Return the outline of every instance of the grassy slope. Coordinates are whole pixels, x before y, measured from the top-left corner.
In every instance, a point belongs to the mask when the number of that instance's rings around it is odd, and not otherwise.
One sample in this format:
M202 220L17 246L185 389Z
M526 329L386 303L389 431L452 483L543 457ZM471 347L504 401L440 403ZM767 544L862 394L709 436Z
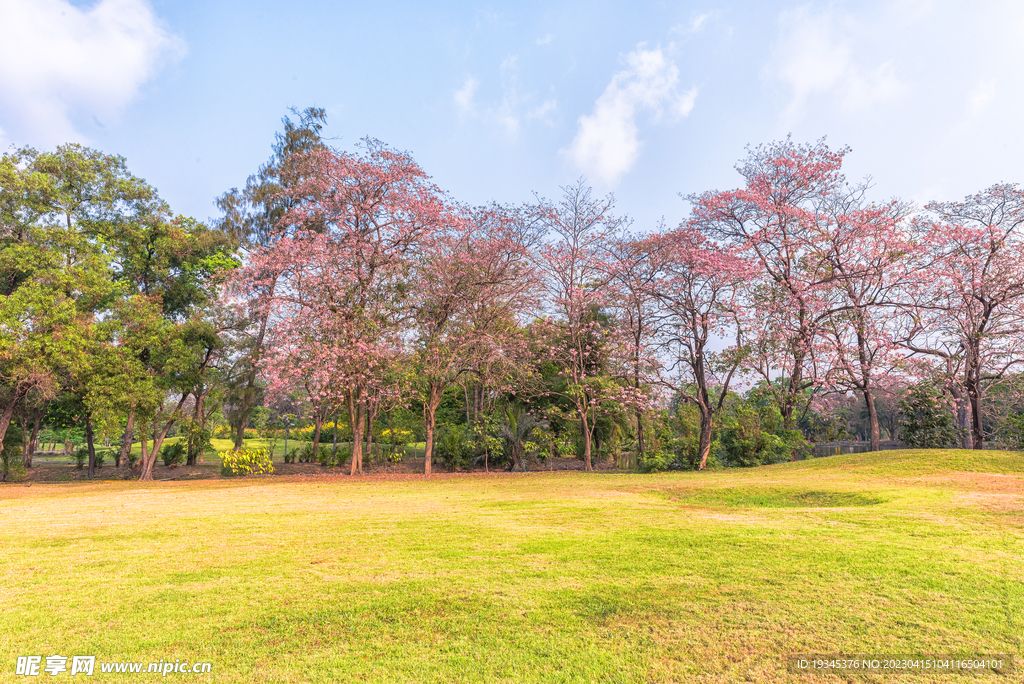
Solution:
M211 660L215 676L170 675L185 680L236 682L374 681L631 682L841 681L786 673L780 656L795 652L894 653L1021 652L1024 564L1024 455L1007 453L889 451L720 473L643 475L534 474L398 480L290 480L279 478L228 481L0 486L0 572L4 609L0 614L0 681L12 678L17 654L96 654L99 660ZM942 675L934 681L949 682L972 678ZM856 681L892 681L868 675ZM912 675L899 681L933 681ZM976 681L1007 681L985 675Z

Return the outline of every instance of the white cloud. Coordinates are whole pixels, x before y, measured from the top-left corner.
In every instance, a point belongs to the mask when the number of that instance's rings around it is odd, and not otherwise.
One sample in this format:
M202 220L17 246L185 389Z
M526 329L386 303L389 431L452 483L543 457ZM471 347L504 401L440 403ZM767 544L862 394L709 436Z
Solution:
M557 111L557 101L553 99L549 99L529 111L526 118L533 119L541 119L547 121L549 120L549 115Z
M47 145L84 138L73 123L79 118L111 121L116 118L167 60L184 55L184 42L167 31L145 0L103 0L88 8L79 8L64 0L4 0L0 5L0 24L5 27L3 39L0 43L0 123L15 142Z
M865 67L863 54L855 54L855 37L861 28L849 17L827 12L814 15L805 7L798 10L783 12L780 18L782 32L775 48L772 63L768 66L769 73L788 85L792 94L787 110L790 116L801 114L809 100L824 97L837 101L840 107L849 112L862 112L894 99L903 91L903 85L896 74L891 61Z
M485 101L478 106L476 99L481 84L474 78L468 76L462 87L454 93L454 100L461 115L479 119L502 130L508 139L516 139L521 130L524 120L528 121L538 120L550 125L552 114L557 111L557 99L549 98L536 105L538 97L535 93L523 92L519 71L519 55L511 55L502 60L499 68L501 95L500 101L488 104L486 95L481 99Z
M454 100L460 111L466 114L471 114L475 113L474 95L479 85L479 83L474 77L467 77L462 87L454 93Z
M688 22L679 24L670 29L670 33L686 35L691 35L700 33L715 13L708 12L700 14L694 14Z
M968 110L970 114L977 115L986 110L994 98L996 90L996 82L993 80L986 80L979 83L968 95Z
M536 39L536 45L543 45L550 44L554 38L554 34L549 33L544 36Z
M583 172L610 186L614 186L624 174L632 168L638 158L641 145L636 122L637 109L649 110L659 117L666 106L674 116L685 117L693 108L697 92L696 87L684 93L678 92L678 69L660 49L647 50L641 45L626 57L627 69L615 74L601 96L597 99L593 113L579 117L577 134L567 150L563 151Z

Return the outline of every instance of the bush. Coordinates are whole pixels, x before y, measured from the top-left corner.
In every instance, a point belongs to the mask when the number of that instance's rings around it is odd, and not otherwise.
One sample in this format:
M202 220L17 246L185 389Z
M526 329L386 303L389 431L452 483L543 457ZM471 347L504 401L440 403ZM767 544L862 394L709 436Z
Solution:
M238 451L228 450L221 453L222 465L221 474L228 476L232 476L256 474L272 474L275 470L266 449L243 449Z
M783 429L781 416L775 406L769 406L756 410L750 406L741 404L735 407L733 420L721 430L720 441L727 464L731 466L748 467L782 462L793 459L797 454L808 452L809 446L799 431Z
M233 439L235 432L232 426L224 424L219 426L213 430L213 437L220 439ZM259 431L255 428L250 428L246 427L244 431L244 439L255 439L259 438Z
M401 445L387 444L382 447L379 452L383 460L392 464L396 464L402 461L406 455L406 445Z
M284 463L295 463L297 458L299 454L299 448L293 448L292 450L285 453L284 458Z
M19 460L15 459L11 459L4 469L4 480L8 482L21 482L25 480L27 476L27 471L23 463Z
M321 444L319 448L318 462L323 466L328 467L334 465L341 466L348 462L351 455L351 449L350 445L346 444L339 445L336 452L331 445Z
M165 467L170 467L179 465L184 459L185 453L185 445L179 442L165 445L161 450L161 458Z
M127 464L129 469L133 469L138 462L140 457L139 455L129 450L127 457Z
M76 462L77 469L82 469L88 460L88 449L85 445L74 452L73 456Z
M646 473L659 472L668 470L671 464L675 459L670 455L662 451L648 451L644 452L643 456L638 459L638 467L640 471Z
M97 469L102 468L103 464L105 463L108 452L107 450L97 450L95 456L95 465Z
M0 450L0 480L11 482L19 482L24 480L27 475L25 467L21 459L22 450L20 446L15 446L9 443Z
M434 453L446 467L452 470L467 467L475 452L474 446L468 437L466 428L462 425L447 425L437 432L434 444Z
M950 409L945 403L940 391L928 383L919 383L911 388L899 402L900 424L900 436L910 446L916 448L945 448L956 447L961 432L954 426Z

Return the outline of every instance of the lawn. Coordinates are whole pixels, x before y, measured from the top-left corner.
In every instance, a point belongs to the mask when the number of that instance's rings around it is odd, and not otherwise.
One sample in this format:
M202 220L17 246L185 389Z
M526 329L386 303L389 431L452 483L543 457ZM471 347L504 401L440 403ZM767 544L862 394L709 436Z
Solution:
M285 477L165 482L89 482L0 485L0 599L0 681L30 681L14 675L16 656L94 654L98 661L182 661L212 663L211 674L169 674L172 680L230 682L780 682L895 681L891 675L857 675L851 679L788 672L783 657L795 653L886 654L1021 654L1024 593L1024 454L1004 452L889 451L834 457L753 469L662 475L554 473L404 477ZM1015 675L901 675L896 682L1023 681L1024 663ZM94 680L147 681L159 675L99 674Z

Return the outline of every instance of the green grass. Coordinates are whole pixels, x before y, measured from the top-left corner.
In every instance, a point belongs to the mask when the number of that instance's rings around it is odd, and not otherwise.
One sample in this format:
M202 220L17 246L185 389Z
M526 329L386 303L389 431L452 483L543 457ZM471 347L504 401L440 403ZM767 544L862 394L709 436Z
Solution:
M253 682L783 682L894 681L879 674L849 678L788 674L782 658L789 653L1021 653L1024 592L1024 457L1013 452L890 452L842 456L747 470L658 475L556 474L323 479L277 478L147 483L130 482L0 486L0 681L13 681L17 655L96 654L99 661L182 659L213 662L213 675L168 675L182 681ZM1016 676L901 676L896 682L1022 681Z

